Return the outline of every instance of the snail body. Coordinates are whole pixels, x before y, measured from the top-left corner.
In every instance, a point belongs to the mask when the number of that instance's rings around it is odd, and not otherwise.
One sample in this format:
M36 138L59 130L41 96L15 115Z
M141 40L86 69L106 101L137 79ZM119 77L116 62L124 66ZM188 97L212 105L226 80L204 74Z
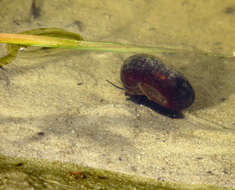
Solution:
M123 84L125 90L128 95L144 95L150 100L170 110L180 111L190 106L193 102L195 98L195 94L193 89L191 85L188 81L183 75L178 72L171 69L160 61L154 56L145 54L137 54L126 59L121 69L121 80Z

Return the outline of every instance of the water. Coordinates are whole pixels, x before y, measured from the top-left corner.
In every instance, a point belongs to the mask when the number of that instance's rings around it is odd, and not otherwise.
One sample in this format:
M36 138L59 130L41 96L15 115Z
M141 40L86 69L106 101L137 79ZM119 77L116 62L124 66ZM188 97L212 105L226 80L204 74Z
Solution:
M148 107L135 104L127 100L123 91L113 87L106 80L111 81L120 86L120 69L124 59L133 54L68 51L53 55L18 56L16 60L1 70L0 85L1 92L0 97L0 133L1 153L11 156L20 156L30 158L45 158L51 160L67 161L97 168L107 169L142 176L154 178L160 181L206 184L231 187L235 187L234 179L235 167L234 159L235 153L235 100L234 89L235 77L234 73L235 69L234 59L207 56L198 52L209 51L229 55L234 51L234 32L235 8L232 0L223 1L172 1L168 0L150 1L88 1L77 1L65 0L61 2L55 0L47 1L38 1L22 0L18 2L2 0L0 4L1 9L0 14L1 27L0 32L14 33L41 27L57 27L81 34L85 39L93 41L109 41L145 45L190 47L196 51L191 53L168 55L158 55L164 62L183 74L190 82L196 91L196 101L190 108L184 111L184 119L173 119L152 110Z

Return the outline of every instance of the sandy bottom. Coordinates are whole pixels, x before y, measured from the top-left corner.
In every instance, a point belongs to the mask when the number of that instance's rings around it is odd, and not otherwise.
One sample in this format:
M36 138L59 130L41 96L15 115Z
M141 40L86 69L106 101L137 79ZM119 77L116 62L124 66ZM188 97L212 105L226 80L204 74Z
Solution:
M136 104L128 100L123 91L112 86L105 80L109 80L120 86L120 69L123 62L130 54L68 51L53 55L48 55L44 52L33 53L25 52L21 53L13 63L0 70L0 153L16 157L41 158L71 162L93 167L153 178L160 181L179 182L191 184L206 184L231 187L235 187L235 98L234 91L235 77L234 73L235 69L234 59L201 55L200 51L209 51L231 54L234 42L234 27L235 12L231 1L213 3L198 1L193 3L182 1L120 1L120 5L114 1L109 1L105 3L77 1L70 2L66 0L59 4L54 0L39 4L41 15L35 18L32 14L30 3L26 0L19 5L3 0L0 5L7 7L0 14L1 27L0 32L16 32L41 27L58 27L82 34L86 39L93 40L114 41L155 45L164 45L189 46L195 48L195 52L176 55L158 55L164 62L184 74L196 91L196 101L189 109L185 110L183 118L174 119L146 106ZM16 12L14 6L18 7ZM9 13L14 10L14 14Z

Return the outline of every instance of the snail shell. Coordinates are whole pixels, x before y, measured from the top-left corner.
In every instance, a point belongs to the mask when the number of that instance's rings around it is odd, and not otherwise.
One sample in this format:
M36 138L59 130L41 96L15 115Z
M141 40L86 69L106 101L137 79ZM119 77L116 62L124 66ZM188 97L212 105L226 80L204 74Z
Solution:
M179 111L184 109L190 106L193 102L195 98L195 94L193 88L185 77L181 74L169 68L154 56L145 54L137 54L126 59L123 64L121 70L121 80L125 89L126 93L131 96L132 95L145 95L149 99L162 106L170 110Z

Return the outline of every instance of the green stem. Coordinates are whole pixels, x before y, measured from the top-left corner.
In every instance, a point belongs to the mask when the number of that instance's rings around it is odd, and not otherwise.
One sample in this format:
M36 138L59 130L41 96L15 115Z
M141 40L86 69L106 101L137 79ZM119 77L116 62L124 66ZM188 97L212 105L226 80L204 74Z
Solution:
M174 53L180 51L182 51L182 49L167 48L159 47L148 47L126 44L107 42L96 42L77 40L62 38L36 35L18 34L14 34L0 33L0 43L4 43L21 45L24 46L38 46L43 47L62 48L75 49L84 50L102 51L109 52L122 52L143 53Z
M27 46L35 46L44 47L59 48L74 49L95 51L114 52L119 52L142 53L172 53L189 52L194 51L189 48L185 49L181 48L174 48L156 47L136 46L138 45L125 44L109 42L94 42L68 38L63 38L46 36L38 35L20 34L16 34L0 33L0 43L14 44L18 45ZM204 54L206 54L210 56L235 57L235 52L232 52L232 55L225 55L217 53L209 52L204 52Z

